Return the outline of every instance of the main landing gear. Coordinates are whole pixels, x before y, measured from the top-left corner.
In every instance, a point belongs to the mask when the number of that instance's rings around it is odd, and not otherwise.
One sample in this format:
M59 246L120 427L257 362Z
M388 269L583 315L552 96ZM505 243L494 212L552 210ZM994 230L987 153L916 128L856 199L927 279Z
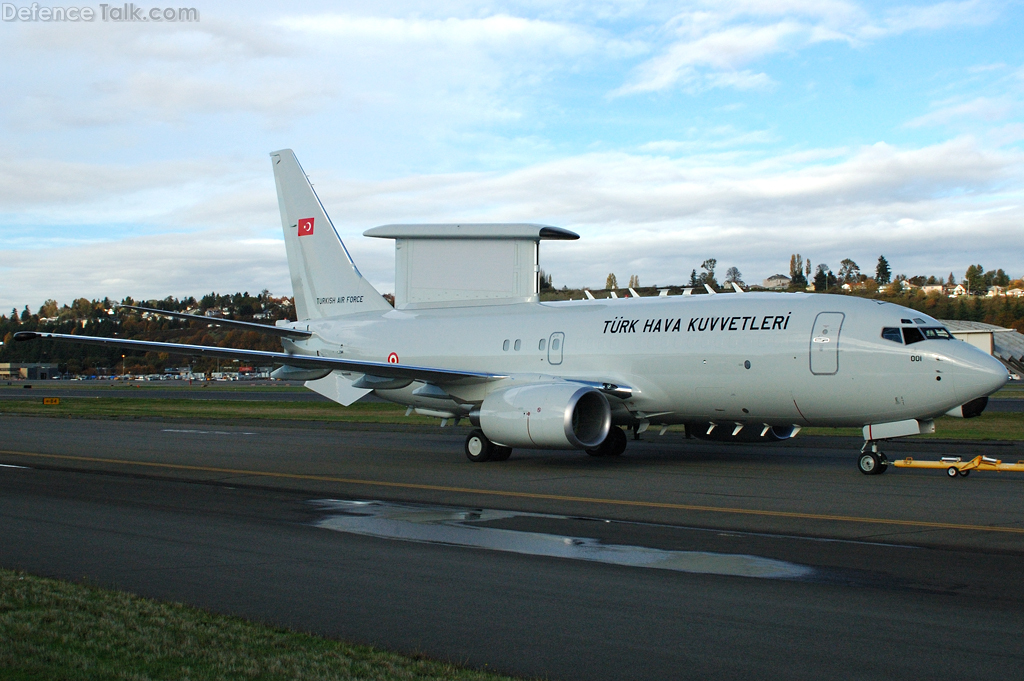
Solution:
M620 456L626 449L628 440L624 431L620 428L616 426L612 426L604 441L596 447L585 450L592 456Z
M482 430L476 428L468 436L465 443L465 450L467 458L472 462L505 461L511 456L512 448L498 445L487 439Z
M475 463L491 461L505 461L511 456L512 448L496 444L490 441L481 429L475 429L469 433L465 443L465 452L468 459ZM626 434L620 427L612 427L605 439L601 444L594 448L585 451L592 456L619 456L626 450L628 439Z
M884 454L879 451L879 446L877 441L866 441L861 451L858 461L858 467L861 472L867 475L876 475L885 473L889 464L888 460Z

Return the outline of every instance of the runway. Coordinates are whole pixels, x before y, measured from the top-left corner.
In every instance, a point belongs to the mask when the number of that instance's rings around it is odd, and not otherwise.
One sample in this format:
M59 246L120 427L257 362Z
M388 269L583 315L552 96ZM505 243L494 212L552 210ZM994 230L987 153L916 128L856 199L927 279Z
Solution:
M810 438L776 446L723 445L648 434L618 459L595 459L578 453L518 452L506 463L470 464L460 452L466 429L394 428L344 424L280 425L1 418L0 565L102 584L352 640L512 673L556 679L685 678L888 678L913 674L939 678L1008 678L1018 674L1024 655L1019 633L1024 622L1024 477L993 473L949 481L942 472L899 470L868 478L854 469L857 439ZM1024 445L932 443L892 445L889 457L982 453L1013 461L1024 458Z

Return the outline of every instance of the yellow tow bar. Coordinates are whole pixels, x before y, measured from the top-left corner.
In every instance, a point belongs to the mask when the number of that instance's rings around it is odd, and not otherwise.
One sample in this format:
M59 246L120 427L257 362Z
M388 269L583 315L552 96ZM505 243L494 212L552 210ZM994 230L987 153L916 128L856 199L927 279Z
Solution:
M948 476L952 478L959 476L966 477L973 470L1002 471L1013 471L1024 472L1024 461L1019 461L1015 464L1005 463L998 459L986 456L977 456L967 461L962 461L961 457L944 457L939 461L916 461L910 457L893 461L892 465L899 468L913 468L946 469Z

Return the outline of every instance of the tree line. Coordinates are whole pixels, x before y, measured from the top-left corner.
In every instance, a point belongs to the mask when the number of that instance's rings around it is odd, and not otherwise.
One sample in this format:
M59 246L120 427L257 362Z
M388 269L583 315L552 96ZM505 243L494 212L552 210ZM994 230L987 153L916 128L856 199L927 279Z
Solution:
M862 271L856 262L848 258L841 261L839 269L835 273L826 263L819 263L814 270L815 274L811 279L812 265L810 259L805 259L799 254L792 254L790 261L790 290L803 290L812 282L816 292L831 292L846 285L876 291L882 287L905 282L916 287L941 285L950 288L962 283L969 294L982 295L993 287L1023 287L1024 283L1021 279L1013 280L1003 269L987 270L981 265L970 265L959 282L951 271L947 277L918 275L909 277L903 273L893 276L891 267L884 255L880 255L876 264L873 278Z
M13 343L13 334L19 331L39 331L279 351L279 339L254 332L230 331L202 322L177 320L118 307L136 305L158 309L272 324L278 320L296 318L291 297L275 297L266 290L256 295L210 293L198 299L192 297L137 300L129 296L119 302L81 298L64 305L47 299L37 311L12 309L10 315L0 315L0 362L56 362L63 373L88 375L119 368L123 358L126 371L133 374L162 373L165 368L191 366L197 371L213 371L217 365L213 358L193 358L165 353L132 353L110 348L67 343ZM940 292L925 293L921 288L885 287L892 282L906 281L917 286L963 283L972 293L982 293L992 286L1023 287L1021 279L1013 280L1001 269L986 270L980 265L971 265L959 283L951 272L948 277L892 275L887 259L880 255L872 278L866 275L852 259L844 259L835 273L823 262L813 269L814 291L883 299L924 312L936 318L979 321L1024 332L1024 298L968 296L953 298ZM687 284L670 287L677 290L688 286L701 294L704 283L715 289L721 288L716 276L717 260L710 257L702 262L699 273L694 267ZM813 264L795 253L790 260L791 291L805 291ZM541 272L542 294L548 297L582 296L582 291L553 289L551 274ZM738 267L727 268L724 283L744 285ZM628 285L646 295L657 295L656 288L641 289L639 275L633 274ZM618 289L615 274L608 274L606 289ZM851 284L851 290L843 290L842 284Z
M229 295L210 293L198 299L191 297L142 300L126 297L118 304L108 298L97 300L79 298L63 306L49 299L34 314L27 305L20 313L15 307L9 315L0 315L0 362L30 363L35 362L57 363L61 372L77 375L91 375L121 370L122 364L129 374L163 373L165 368L191 366L197 371L213 371L217 366L217 360L161 353L135 353L113 348L59 342L13 343L13 334L19 331L45 331L61 333L280 351L279 339L259 333L220 329L208 322L178 320L124 308L118 305L135 305L168 311L207 315L272 324L279 319L295 319L294 305L291 297L275 297L266 290L255 296L241 292Z

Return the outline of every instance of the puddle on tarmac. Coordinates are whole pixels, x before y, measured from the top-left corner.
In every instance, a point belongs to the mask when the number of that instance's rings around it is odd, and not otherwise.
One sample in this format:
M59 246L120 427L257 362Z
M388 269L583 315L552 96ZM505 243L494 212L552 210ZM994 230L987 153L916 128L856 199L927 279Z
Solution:
M315 526L340 532L401 540L480 548L524 554L590 561L625 566L661 569L692 573L737 576L770 579L806 579L815 572L812 567L752 555L689 551L676 551L626 545L604 544L599 539L502 529L479 525L490 521L521 517L569 519L563 516L482 509L410 505L377 501L318 500L313 502L327 513Z

